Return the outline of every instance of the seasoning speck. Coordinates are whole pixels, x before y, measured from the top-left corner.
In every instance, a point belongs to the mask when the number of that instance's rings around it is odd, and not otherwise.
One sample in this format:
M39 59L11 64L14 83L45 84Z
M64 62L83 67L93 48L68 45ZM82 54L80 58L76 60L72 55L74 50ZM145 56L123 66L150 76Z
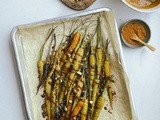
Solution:
M105 105L104 109L107 110L107 107Z

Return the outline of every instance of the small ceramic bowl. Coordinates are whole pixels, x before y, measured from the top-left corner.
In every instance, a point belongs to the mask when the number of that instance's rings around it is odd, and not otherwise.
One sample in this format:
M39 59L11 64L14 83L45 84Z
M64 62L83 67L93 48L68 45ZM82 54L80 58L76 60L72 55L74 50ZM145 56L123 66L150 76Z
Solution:
M140 12L144 12L148 13L151 12L160 11L160 4L154 7L146 9L140 9L135 7L131 5L127 2L125 1L127 0L122 0L123 4L124 3L131 8L135 10Z
M144 28L146 32L146 36L144 40L144 42L148 43L150 39L151 33L151 31L148 25L146 25L148 24L143 21L138 19L134 19L132 20L131 20L125 23L122 27L120 33L121 31L121 38L125 45L126 45L131 48L136 48L144 46L143 44L135 45L128 43L123 37L122 33L124 26L125 26L129 23L137 23L143 25Z

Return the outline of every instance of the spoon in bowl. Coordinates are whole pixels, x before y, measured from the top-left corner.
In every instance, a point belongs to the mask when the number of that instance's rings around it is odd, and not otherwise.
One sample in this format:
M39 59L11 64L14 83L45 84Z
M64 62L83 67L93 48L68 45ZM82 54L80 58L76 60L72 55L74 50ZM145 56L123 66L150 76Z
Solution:
M149 48L150 50L155 51L155 48L152 46L148 44L143 41L134 33L134 35L131 39L135 41L139 42Z

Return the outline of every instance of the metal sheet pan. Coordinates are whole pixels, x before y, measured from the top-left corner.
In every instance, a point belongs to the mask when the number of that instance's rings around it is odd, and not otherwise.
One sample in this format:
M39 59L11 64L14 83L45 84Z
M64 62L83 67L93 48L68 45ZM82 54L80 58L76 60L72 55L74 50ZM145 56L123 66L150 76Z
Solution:
M20 48L21 46L16 42L17 40L16 35L19 28L20 27L34 26L42 24L40 25L43 25L48 24L54 21L55 22L61 21L62 20L66 20L73 19L79 17L88 15L103 12L107 12L112 11L111 9L107 8L99 8L101 9L96 9L88 11L77 13L79 14L75 14L62 17L50 19L42 21L29 24L28 24L17 26L13 29L11 33L11 37L14 49L16 59L17 63L17 66L21 82L23 94L27 116L28 119L33 120L33 114L34 114L31 107L31 100L28 89L28 86L26 82L26 78L25 73L23 60L21 56L22 56L23 52L20 52L19 46ZM125 81L127 89L129 94L131 107L132 111L133 120L137 119L137 115L135 109L134 101L132 95L131 89L129 83L129 81ZM117 44L118 42L118 47L120 59L120 61L127 75L127 73L125 65L123 58L123 56L121 42L119 35L118 29L117 27L116 20L115 20L116 30L116 34L118 39Z

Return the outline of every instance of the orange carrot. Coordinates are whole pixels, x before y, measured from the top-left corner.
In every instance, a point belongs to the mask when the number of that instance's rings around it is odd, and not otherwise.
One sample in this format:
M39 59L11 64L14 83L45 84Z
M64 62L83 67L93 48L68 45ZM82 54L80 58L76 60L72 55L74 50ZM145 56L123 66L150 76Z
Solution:
M70 93L69 102L67 106L66 116L66 120L69 119L71 111L73 100L73 95L71 94Z
M80 40L80 36L81 36L79 32L76 32L74 35L72 42L70 46L65 54L63 54L62 59L60 63L60 67L62 67L64 65L66 58L67 60L67 54L69 57L71 53L72 55L72 53L78 44Z
M80 35L81 36L79 32L76 32L74 36L71 44L68 50L67 51L68 53L72 53L73 51L76 47L80 39Z
M84 102L85 101L81 100L77 103L77 105L74 109L71 114L70 120L75 120L80 111L84 104Z

